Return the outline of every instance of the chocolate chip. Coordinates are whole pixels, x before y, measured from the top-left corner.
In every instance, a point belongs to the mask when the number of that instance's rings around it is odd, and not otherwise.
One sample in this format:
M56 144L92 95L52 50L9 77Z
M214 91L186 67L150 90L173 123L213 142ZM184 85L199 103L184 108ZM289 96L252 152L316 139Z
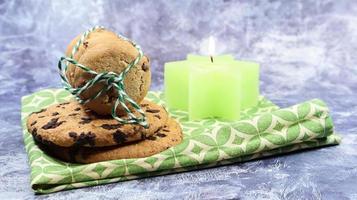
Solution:
M154 140L152 141L156 140L156 137L155 136L150 136L145 139L152 140Z
M59 104L55 107L59 107L58 108L65 105L69 104L69 102L64 102ZM62 108L64 108L63 106Z
M32 131L32 135L35 136L37 135L37 128L34 128Z
M40 145L43 144L48 146L52 146L56 145L52 142L42 138L41 135L36 135L38 136L34 137L36 144Z
M94 146L95 144L95 139L96 135L94 133L90 132L86 133L82 132L79 136L75 144L75 145L80 146L84 146L82 145L89 144L90 146Z
M35 138L37 140L41 142L42 142L42 136L40 135L36 135Z
M44 118L46 116L40 116L37 118Z
M37 129L34 129L32 135L33 133L33 136L36 142L39 142L40 144L51 145L52 145L53 147L54 143L43 138L42 137L42 136L37 134Z
M161 119L160 115L155 115L153 116L159 119Z
M149 66L145 63L143 63L142 68L142 70L146 71L145 72L149 70Z
M77 113L72 113L67 116L74 116L79 114Z
M87 134L87 139L88 137L90 141L87 142L92 146L94 146L95 140L94 139L96 136L94 133L90 132Z
M167 135L163 133L157 133L156 135L160 137L166 137Z
M100 126L104 129L109 130L117 129L123 125L121 124L103 124Z
M77 137L77 133L75 132L69 132L69 134L68 132L69 136L75 140Z
M58 122L58 119L60 118L54 118L50 120L46 125L42 126L42 129L53 129L59 126L64 122L66 121L64 121Z
M124 143L127 139L127 135L121 131L119 130L117 130L117 131L113 133L113 139L114 139L116 143L120 144Z
M58 112L54 112L53 114L52 112L52 116L55 116L59 114Z
M54 143L53 142L43 139L42 139L41 143L45 144L46 145L52 145L53 147Z
M88 46L88 41L84 41L86 42L83 42L83 45L86 49Z
M144 140L146 136L142 131L141 134L141 139Z
M83 120L78 123L80 124L87 124L91 122L93 120L89 117L82 117L81 120Z
M75 108L74 111L78 111L82 109L78 107L79 108Z
M29 125L32 126L36 124L37 122L38 121L35 121Z
M43 112L47 110L48 109L42 109L36 112L33 112L33 114L38 114Z
M164 128L164 129L161 130L165 132L170 132L170 130Z
M160 111L161 110L153 109L147 109L146 112L153 113L159 113Z

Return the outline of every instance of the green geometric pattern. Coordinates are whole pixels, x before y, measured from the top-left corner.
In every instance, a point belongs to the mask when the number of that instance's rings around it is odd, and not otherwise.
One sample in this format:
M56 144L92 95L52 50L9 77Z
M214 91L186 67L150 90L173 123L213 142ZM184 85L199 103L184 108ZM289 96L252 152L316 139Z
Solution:
M136 159L124 159L88 164L72 164L58 160L47 155L36 146L32 137L26 129L26 119L31 112L37 111L50 105L67 101L71 98L70 94L62 89L46 89L22 98L22 121L24 141L31 169L31 185L36 193L49 193L64 190L128 180L144 177L160 175L209 167L244 161L310 148L329 145L340 144L341 138L334 133L334 127L327 106L321 100L315 99L284 109L280 109L264 97L260 97L258 106L241 112L242 120L238 121L224 121L212 119L190 122L186 112L175 110L168 110L171 116L177 119L181 124L184 135L182 143L163 152L149 157ZM146 98L159 104L163 104L163 94L159 92L149 92Z

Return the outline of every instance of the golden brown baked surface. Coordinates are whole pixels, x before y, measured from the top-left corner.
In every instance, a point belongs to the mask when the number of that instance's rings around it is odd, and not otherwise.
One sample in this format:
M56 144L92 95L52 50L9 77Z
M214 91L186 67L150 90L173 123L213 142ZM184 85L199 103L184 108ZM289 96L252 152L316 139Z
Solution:
M56 157L69 162L86 163L91 163L110 160L133 158L138 158L147 157L161 152L167 149L180 143L183 137L181 128L178 122L171 118L169 118L166 125L161 129L157 131L154 135L144 140L118 146L90 148L86 147L76 148L66 148L50 145L42 145L43 149L52 155Z
M112 71L119 74L126 68L128 64L134 60L138 55L138 51L131 43L120 38L114 33L104 29L98 29L88 35L84 42L80 46L74 57L76 61L99 73ZM146 95L149 89L151 81L150 63L147 56L143 56L139 63L130 70L124 79L125 89L126 92L135 102L140 103ZM90 109L101 115L109 115L117 96L117 92L113 89L84 105ZM85 84L87 80L92 79L93 75L88 74L83 70L70 64L66 74L71 85L76 88ZM82 98L87 98L92 96L102 89L104 83L98 83L82 94ZM66 50L66 56L70 56L73 47L80 37L82 35L79 35L71 41ZM121 106L118 105L117 114L121 116L126 114Z
M116 145L120 144L144 139L151 136L166 124L168 117L168 115L164 108L148 100L143 100L141 105L146 114L149 125L148 130L138 125L126 124L125 125L121 124L110 116L104 117L96 114L83 106L76 101L72 101L51 106L39 112L32 113L28 118L27 123L27 127L30 133L32 133L36 140L45 143L52 144L64 147L79 146L90 146L95 147Z

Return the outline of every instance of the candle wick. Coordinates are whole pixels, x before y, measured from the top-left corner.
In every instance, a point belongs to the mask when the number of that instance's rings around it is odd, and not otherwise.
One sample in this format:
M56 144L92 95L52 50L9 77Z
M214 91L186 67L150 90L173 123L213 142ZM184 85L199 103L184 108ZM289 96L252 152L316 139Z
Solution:
M213 56L210 56L210 59L213 64Z

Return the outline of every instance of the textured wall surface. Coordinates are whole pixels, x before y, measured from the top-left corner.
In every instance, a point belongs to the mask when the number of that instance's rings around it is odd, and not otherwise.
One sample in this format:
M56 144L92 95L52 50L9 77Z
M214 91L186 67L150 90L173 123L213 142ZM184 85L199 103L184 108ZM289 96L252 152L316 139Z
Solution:
M232 1L228 0L198 1L106 1L102 0L92 1L83 0L73 1L4 1L0 1L0 180L0 199L14 198L67 199L85 197L89 199L106 198L145 199L183 199L228 199L236 198L249 199L357 199L357 55L357 1L314 0L280 1ZM163 85L163 64L168 61L184 59L187 53L200 53L200 43L211 34L217 38L218 53L232 53L237 59L254 60L261 63L261 93L282 107L292 105L311 98L321 98L329 104L336 127L336 131L344 137L341 145L337 146L216 168L75 190L40 196L34 196L29 183L29 170L23 144L20 123L20 97L40 89L52 87L61 87L56 65L68 42L75 36L93 25L102 25L135 40L152 59L153 81L152 89L161 89Z

